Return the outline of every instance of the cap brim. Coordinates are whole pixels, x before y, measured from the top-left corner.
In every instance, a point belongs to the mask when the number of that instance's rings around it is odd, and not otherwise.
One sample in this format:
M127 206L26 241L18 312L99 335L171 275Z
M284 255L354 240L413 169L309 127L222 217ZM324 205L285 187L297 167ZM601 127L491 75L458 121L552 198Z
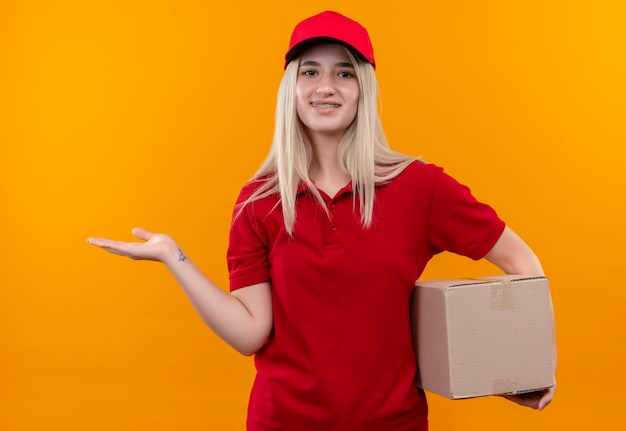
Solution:
M311 47L319 44L330 43L335 43L343 45L347 48L356 56L361 60L369 63L370 61L351 45L346 43L343 41L330 37L317 37L305 40L299 43L292 47L286 55L285 59L286 61L285 65L301 55L303 51Z

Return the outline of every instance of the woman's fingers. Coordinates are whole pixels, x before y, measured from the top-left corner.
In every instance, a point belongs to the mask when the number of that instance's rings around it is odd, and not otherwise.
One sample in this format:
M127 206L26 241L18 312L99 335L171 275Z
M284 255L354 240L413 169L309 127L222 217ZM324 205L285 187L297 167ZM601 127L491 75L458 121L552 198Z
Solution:
M549 405L552 401L554 394L554 392L555 388L553 387L548 389L547 389L539 401L538 406L538 410L542 410Z
M105 238L95 238L91 237L86 240L89 244L103 248L113 252L114 251L121 252L125 251L129 251L129 246L142 244L140 243L136 243L117 241ZM138 238L142 240L147 241L154 236L153 234L142 228L137 227L132 230L132 234Z
M551 402L554 394L554 388L549 388L544 390L525 394L515 395L502 395L502 397L521 405L535 409L542 410Z
M138 260L151 260L162 261L172 248L176 250L175 244L168 235L160 234L155 234L142 228L134 228L132 231L133 235L143 241L141 242L131 242L117 241L105 238L88 238L87 242L92 245L99 247L111 253L127 257Z
M130 249L129 247L130 243L116 241L104 238L88 238L87 242L92 245L99 247L109 252L120 255L131 257Z
M144 229L139 227L136 227L132 229L132 234L136 237L145 241L149 241L153 236L154 234Z
M87 242L91 245L93 245L98 247L102 247L106 246L109 240L102 238L95 238L89 237L87 240Z

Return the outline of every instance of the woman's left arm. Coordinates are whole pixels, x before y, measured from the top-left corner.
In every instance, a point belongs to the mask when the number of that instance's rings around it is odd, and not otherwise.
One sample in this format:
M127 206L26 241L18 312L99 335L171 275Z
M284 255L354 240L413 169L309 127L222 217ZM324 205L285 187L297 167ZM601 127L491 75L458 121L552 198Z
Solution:
M501 236L493 247L485 257L486 259L500 268L507 274L516 274L536 276L545 276L539 260L530 247L512 230L507 226ZM547 406L552 400L555 387L536 392L519 395L504 395L504 397L519 404L541 410ZM553 349L553 360L554 366L556 369L557 357L556 342L554 342ZM554 338L554 317L552 314L553 340Z

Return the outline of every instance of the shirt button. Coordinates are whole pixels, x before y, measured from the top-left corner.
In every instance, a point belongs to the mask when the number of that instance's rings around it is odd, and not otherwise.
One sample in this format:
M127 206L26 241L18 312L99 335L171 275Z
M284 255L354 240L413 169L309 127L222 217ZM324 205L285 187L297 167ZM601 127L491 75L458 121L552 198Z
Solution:
M336 224L332 223L330 226L330 229L333 231L335 231L337 228Z
M331 203L330 208L331 209L335 209L336 205L335 203Z

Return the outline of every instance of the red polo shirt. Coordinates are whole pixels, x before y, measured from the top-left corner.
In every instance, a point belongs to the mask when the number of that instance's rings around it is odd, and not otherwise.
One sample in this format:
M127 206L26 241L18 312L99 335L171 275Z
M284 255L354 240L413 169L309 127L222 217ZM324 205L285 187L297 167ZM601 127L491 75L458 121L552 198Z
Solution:
M299 431L414 431L427 429L427 409L425 397L414 385L416 367L412 346L409 318L409 303L414 284L433 255L445 250L477 259L481 258L492 248L504 229L504 224L490 207L477 201L466 188L434 165L415 161L390 183L377 187L372 227L366 230L361 226L358 201L354 202L352 184L347 185L332 198L321 192L330 213L330 219L310 192L302 186L295 201L297 218L292 238L286 234L277 195L249 204L232 225L228 255L231 290L266 281L271 281L274 322L273 330L266 344L255 356L257 374L251 395L248 414L248 430ZM251 182L242 189L239 202L250 196L259 183Z

